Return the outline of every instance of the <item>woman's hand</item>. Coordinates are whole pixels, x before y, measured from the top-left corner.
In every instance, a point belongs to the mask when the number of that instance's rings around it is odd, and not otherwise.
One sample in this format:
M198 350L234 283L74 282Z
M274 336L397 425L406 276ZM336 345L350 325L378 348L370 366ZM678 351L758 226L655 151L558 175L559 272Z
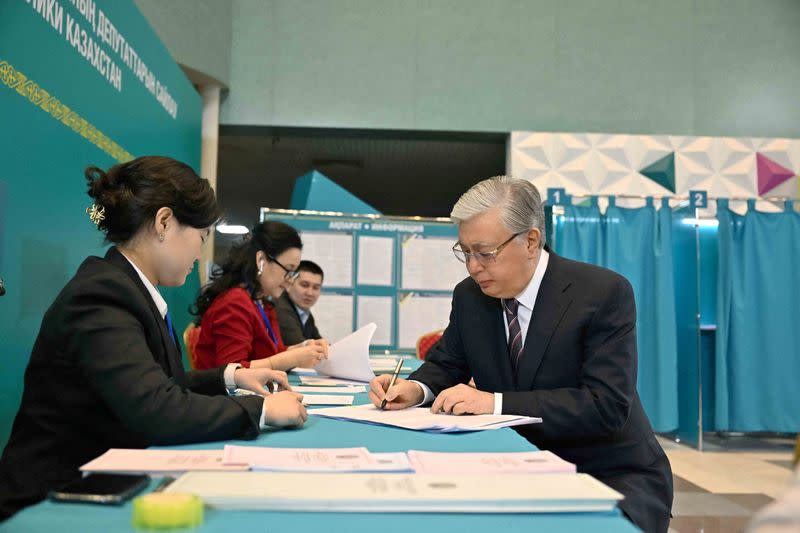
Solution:
M305 346L288 350L284 352L290 359L291 367L301 367L312 368L322 361L327 359L327 344L323 345L315 343L311 343Z
M237 368L234 373L234 382L238 388L246 389L265 396L272 392L283 391L290 391L291 389L288 382L288 378L285 372L263 368L254 368Z
M302 426L308 417L306 409L302 402L303 395L288 391L282 391L268 396L264 398L265 423L274 427L298 427Z

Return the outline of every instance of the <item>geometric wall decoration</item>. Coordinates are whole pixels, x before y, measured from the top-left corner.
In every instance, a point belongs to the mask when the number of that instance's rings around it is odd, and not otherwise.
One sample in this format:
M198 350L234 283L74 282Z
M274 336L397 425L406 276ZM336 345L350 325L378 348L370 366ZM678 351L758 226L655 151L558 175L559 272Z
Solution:
M769 196L798 197L798 186L791 177L800 174L800 139L770 138L743 138L696 136L607 134L593 133L563 133L516 131L509 136L507 173L516 177L531 180L543 193L549 188L564 188L568 194L585 195L687 196L689 190L705 190L710 197L737 198L757 198L768 191Z
M645 168L640 170L641 174L654 181L670 191L675 193L675 160L674 153L671 153L656 161Z
M795 173L760 153L756 153L757 163L758 185L759 195L762 195L794 177Z

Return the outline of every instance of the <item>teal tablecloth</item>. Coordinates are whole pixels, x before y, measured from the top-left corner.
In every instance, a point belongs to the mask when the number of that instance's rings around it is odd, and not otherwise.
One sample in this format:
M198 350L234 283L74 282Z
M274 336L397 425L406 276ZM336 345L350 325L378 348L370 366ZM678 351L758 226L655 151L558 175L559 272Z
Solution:
M392 533L417 533L422 531L463 533L468 531L537 532L593 533L638 531L617 510L605 513L503 514L343 513L292 513L221 511L206 509L204 526L193 531L202 532L246 533L258 531L277 531L288 533L314 531L330 531ZM263 432L255 441L224 441L176 447L186 449L220 449L228 442L243 445L285 447L341 447L364 446L375 452L394 452L415 449L434 451L476 451L499 452L523 451L536 449L511 429L455 434L435 434L328 419L310 416L304 427L298 430L279 430ZM2 532L50 533L59 532L105 533L131 531L132 506L129 502L120 507L111 507L57 503L46 501L19 513L0 526ZM366 403L367 394L358 394L354 403Z

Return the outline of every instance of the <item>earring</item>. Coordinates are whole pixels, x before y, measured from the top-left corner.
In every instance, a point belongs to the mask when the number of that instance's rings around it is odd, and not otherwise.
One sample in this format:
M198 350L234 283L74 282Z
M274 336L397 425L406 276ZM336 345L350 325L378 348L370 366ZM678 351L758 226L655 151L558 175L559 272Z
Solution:
M260 276L262 274L263 270L263 260L259 262L259 266L257 271L257 275Z
M164 241L165 237L164 231L159 234L159 241L162 242Z

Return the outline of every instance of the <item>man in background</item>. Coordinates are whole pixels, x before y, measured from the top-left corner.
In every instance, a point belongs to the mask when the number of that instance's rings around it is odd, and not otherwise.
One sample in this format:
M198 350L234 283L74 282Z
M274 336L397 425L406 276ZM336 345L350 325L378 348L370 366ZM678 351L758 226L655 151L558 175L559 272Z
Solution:
M324 273L320 266L311 261L302 260L297 268L298 276L278 300L274 302L282 338L285 344L289 346L303 343L306 339L320 339L321 336L316 326L311 310L319 298L324 277Z

